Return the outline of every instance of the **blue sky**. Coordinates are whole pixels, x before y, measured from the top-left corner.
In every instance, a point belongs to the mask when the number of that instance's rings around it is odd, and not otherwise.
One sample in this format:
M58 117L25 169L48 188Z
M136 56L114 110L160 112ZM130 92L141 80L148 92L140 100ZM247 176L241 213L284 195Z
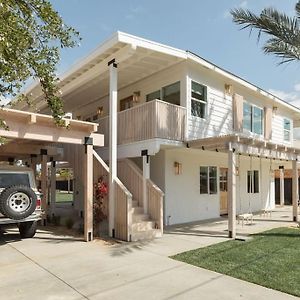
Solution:
M126 32L182 49L192 51L220 66L281 97L287 101L291 101L300 107L300 62L277 66L279 60L270 55L264 55L261 49L262 43L257 44L256 33L249 36L249 32L245 30L240 31L238 26L233 23L229 12L231 8L239 7L246 8L259 13L263 8L272 6L293 16L296 0L171 0L70 0L66 1L56 0L51 0L54 7L61 15L67 24L76 28L80 33L82 38L81 45L76 48L63 51L61 63L59 67L59 73L62 73L77 61L88 54L105 39L118 30Z

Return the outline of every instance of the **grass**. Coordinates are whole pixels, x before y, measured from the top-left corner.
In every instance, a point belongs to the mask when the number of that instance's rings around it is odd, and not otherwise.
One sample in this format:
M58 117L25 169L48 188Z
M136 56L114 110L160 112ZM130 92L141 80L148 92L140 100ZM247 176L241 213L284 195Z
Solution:
M62 192L57 191L56 194L56 202L72 202L73 200L73 193Z
M252 236L253 238L247 241L241 241L233 240L194 250L178 254L171 258L196 266L231 276L237 278L300 297L300 230L296 228L278 228L267 231Z

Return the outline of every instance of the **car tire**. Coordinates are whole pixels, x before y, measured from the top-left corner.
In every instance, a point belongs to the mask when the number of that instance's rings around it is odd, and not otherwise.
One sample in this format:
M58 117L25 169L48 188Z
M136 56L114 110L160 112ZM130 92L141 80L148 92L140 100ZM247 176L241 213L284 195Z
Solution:
M37 221L32 221L30 222L23 222L19 224L19 231L21 238L31 238L35 235L37 228Z
M0 212L5 216L11 219L20 220L26 218L32 214L36 210L37 197L35 193L31 188L27 186L15 185L16 186L11 186L3 190L0 196Z

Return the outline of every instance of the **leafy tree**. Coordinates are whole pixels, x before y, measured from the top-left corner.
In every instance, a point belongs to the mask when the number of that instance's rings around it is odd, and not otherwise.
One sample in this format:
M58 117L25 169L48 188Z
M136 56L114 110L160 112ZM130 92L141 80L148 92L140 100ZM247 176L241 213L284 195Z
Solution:
M79 39L79 33L75 31L72 27L67 26L59 15L53 8L48 0L0 0L0 97L16 97L18 94L18 101L26 101L30 105L30 96L20 94L23 87L32 78L39 81L45 99L51 111L57 125L62 125L63 123L61 119L64 113L63 108L63 104L59 96L57 85L56 67L60 57L60 49L76 46Z
M263 9L259 16L248 10L238 8L231 11L232 16L235 23L242 25L242 29L250 28L250 34L254 28L258 30L258 41L260 38L262 33L268 36L263 46L263 51L267 54L274 54L281 59L280 64L292 61L300 61L300 28L299 24L300 20L300 1L298 1L295 6L296 15L294 17L290 17L283 13L273 8L267 8Z

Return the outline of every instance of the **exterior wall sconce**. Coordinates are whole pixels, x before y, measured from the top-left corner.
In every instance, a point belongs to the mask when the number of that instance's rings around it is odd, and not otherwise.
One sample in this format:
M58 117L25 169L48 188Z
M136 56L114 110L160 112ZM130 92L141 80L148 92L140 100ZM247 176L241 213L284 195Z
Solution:
M140 93L141 95L140 91L137 91L133 92L133 102L136 103L140 102Z
M236 167L236 176L239 176L240 175L239 168L240 167Z
M102 116L104 112L103 106L99 107L97 109L97 114L98 116Z
M175 175L179 175L182 174L182 164L178 162L174 162L174 169Z
M230 95L234 94L233 93L233 88L231 84L226 84L226 82L224 86L225 90L225 94Z
M278 107L277 106L273 106L272 111L275 116L277 113Z

